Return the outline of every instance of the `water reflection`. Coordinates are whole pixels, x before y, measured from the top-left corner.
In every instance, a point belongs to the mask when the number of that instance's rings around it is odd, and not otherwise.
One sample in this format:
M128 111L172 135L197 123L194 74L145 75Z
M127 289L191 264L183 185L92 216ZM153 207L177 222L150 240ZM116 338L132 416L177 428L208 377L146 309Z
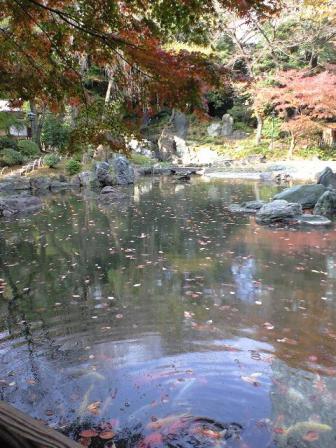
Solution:
M101 203L91 195L57 195L44 198L47 205L41 214L3 223L0 232L0 276L4 281L0 313L1 398L77 438L81 428L97 428L105 421L116 431L119 446L220 446L239 447L306 446L331 447L335 438L334 406L336 398L336 376L335 265L335 230L306 230L260 227L249 217L230 215L225 208L229 203L257 198L266 199L276 193L271 187L254 183L196 182L190 185L179 185L167 180L153 179L126 190L128 201L115 200L112 204Z

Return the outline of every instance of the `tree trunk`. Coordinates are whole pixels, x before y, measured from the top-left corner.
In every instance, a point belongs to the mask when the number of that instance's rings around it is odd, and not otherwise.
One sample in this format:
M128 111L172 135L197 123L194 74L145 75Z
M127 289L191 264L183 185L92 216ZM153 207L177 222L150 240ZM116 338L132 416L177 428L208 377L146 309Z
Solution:
M32 114L33 114L31 118L32 134L32 139L38 146L40 150L42 150L41 137L42 130L45 118L46 113L46 109L44 106L41 113L38 112L35 101L34 99L33 99L29 101L30 105L30 110Z
M255 144L258 145L260 145L262 137L263 126L264 122L263 117L258 113L256 114L257 120L257 128Z
M108 104L110 102L111 92L113 82L111 77L109 77L108 85L105 97L105 104Z
M291 137L290 146L288 151L288 155L287 157L288 159L292 159L294 150L296 145L295 135L292 133L291 132Z

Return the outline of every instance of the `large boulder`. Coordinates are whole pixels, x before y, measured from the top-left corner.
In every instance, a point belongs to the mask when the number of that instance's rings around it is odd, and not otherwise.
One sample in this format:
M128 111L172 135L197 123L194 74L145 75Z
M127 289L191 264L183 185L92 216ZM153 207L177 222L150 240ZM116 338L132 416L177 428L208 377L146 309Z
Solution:
M207 132L209 136L214 137L216 137L221 136L222 128L222 123L218 122L217 122L210 124L207 128Z
M229 114L224 114L222 118L222 124L221 135L225 137L229 137L232 135L233 131L233 127L234 121L233 117Z
M302 214L302 208L301 204L297 203L291 203L285 200L275 200L262 206L259 210L256 215L256 219L258 223L263 224L269 224L271 223L285 221L290 218L293 218Z
M185 114L179 111L175 111L169 123L164 127L158 140L158 158L163 161L171 161L173 157L177 155L176 136L180 139L185 140L187 135L188 127L188 120Z
M98 186L102 187L120 185L126 185L134 183L134 170L127 159L123 156L118 156L107 162L101 162L96 165L95 174Z
M117 186L118 185L126 185L133 184L134 182L134 169L126 158L122 156L117 156L112 162L113 171Z
M336 213L336 190L326 190L319 199L315 206L313 214L315 215L331 216Z
M116 185L116 179L111 175L110 170L110 164L106 162L101 162L96 165L95 173L95 177L99 186L101 187L110 186Z
M26 177L12 176L13 177L8 177L4 179L4 180L0 182L0 191L10 192L13 191L17 191L30 190L31 186L30 183L30 179Z
M35 196L27 195L12 195L14 196L4 197L0 198L0 217L9 217L14 215L34 212L38 210L42 207L42 203L41 199Z
M234 204L230 205L228 209L232 213L245 213L252 214L257 213L257 211L261 209L265 204L265 202L263 201L259 201L255 200L257 201L250 201L239 204Z
M321 184L310 184L308 185L303 185L291 187L286 189L280 193L274 196L273 200L285 200L289 202L300 203L304 209L309 208L313 208L319 199L326 190L325 186Z
M33 191L43 191L48 190L50 189L51 179L45 176L41 176L39 177L35 177L30 179L30 184Z
M324 187L329 187L336 188L336 173L334 173L330 167L326 167L319 175L317 180L317 184L320 184L326 186Z

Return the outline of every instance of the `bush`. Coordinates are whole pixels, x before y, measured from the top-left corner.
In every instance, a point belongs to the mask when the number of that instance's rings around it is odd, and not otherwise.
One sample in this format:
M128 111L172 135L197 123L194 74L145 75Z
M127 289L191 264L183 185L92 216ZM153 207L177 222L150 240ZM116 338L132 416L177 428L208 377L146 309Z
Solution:
M22 154L28 157L31 157L37 155L39 152L39 148L37 144L34 141L30 140L20 140L18 143L18 151Z
M69 142L70 132L69 126L65 123L63 118L59 116L56 116L50 113L47 116L43 126L41 138L42 143L47 147L62 149L66 148Z
M23 155L19 152L11 148L4 148L4 149L0 151L0 158L2 165L6 166L10 166L19 165L23 163L24 159Z
M81 169L81 163L73 159L71 159L67 161L65 167L69 175L73 175L79 173Z
M0 150L7 148L13 148L11 149L17 150L17 142L16 140L12 138L7 136L2 136L4 137L0 137Z
M133 153L130 158L131 162L137 165L144 166L150 166L154 164L155 163L155 159L148 157L148 156L136 153Z
M45 156L43 160L44 165L45 165L50 168L55 168L58 163L59 163L60 159L58 155L56 154L49 154Z

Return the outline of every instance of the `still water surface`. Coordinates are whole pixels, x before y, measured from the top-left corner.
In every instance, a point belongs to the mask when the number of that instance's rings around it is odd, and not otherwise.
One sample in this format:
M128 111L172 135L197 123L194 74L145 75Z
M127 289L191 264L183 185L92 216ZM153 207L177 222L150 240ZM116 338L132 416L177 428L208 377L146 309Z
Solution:
M310 230L263 227L256 225L253 217L231 215L225 208L229 203L251 199L269 199L277 188L253 183L195 181L189 185L178 185L167 179L144 181L128 191L128 198L107 206L84 194L61 194L45 198L46 206L42 213L12 221L2 222L0 229L0 276L4 282L0 286L0 397L18 408L92 447L112 446L111 436L117 447L226 447L231 448L316 447L327 448L336 446L336 229Z

